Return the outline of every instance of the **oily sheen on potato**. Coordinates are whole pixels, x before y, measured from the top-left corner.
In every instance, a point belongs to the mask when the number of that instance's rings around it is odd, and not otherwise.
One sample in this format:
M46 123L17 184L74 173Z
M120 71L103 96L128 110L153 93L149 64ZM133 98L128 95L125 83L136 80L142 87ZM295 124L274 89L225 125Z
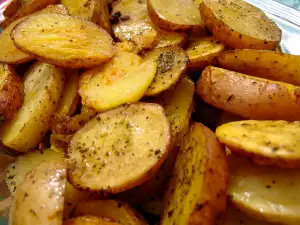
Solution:
M96 66L110 59L115 54L115 48L111 36L104 30L91 22L82 20L74 17L63 15L54 14L50 15L46 14L42 14L38 15L32 16L16 26L11 33L11 36L16 46L23 51L32 55L33 55L40 60L59 66L71 68L87 68Z
M82 189L101 192L104 194L109 193L118 193L136 186L151 178L160 167L167 155L169 149L170 137L170 132L169 123L165 115L162 107L156 104L146 103L137 103L119 107L115 109L101 113L85 124L85 126L75 133L72 139L67 152L68 164L68 180L76 187Z

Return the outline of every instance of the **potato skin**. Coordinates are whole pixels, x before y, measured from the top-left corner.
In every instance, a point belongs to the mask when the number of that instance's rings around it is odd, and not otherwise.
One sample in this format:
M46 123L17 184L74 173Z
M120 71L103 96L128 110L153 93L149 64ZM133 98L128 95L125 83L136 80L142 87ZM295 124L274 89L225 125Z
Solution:
M264 79L250 76L219 68L209 66L204 69L198 82L196 90L200 97L206 102L216 107L240 116L244 117L244 118L272 120L285 120L292 121L300 119L300 87L295 86L284 83Z
M8 120L12 118L21 107L23 105L24 97L24 90L23 83L22 79L18 76L11 66L10 66L6 64L0 64L0 115L1 119L6 120Z
M3 15L6 17L12 17L18 10L21 3L21 0L12 0L8 5L3 12Z

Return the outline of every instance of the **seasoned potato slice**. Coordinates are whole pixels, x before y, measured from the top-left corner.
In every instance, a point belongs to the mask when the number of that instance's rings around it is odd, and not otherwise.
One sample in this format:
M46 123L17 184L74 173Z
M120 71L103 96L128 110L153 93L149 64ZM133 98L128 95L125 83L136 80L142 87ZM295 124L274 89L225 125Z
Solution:
M0 137L4 145L20 152L26 152L37 147L50 125L50 121L62 93L64 81L64 75L62 70L52 65L39 62L37 62L28 71L24 78L24 104L13 118L13 119L4 123L1 128Z
M182 32L181 33L177 32L172 32L161 29L160 29L157 27L155 27L158 33L158 42L155 48L160 48L164 47L177 45L178 46L182 46L186 43L187 39L187 34Z
M110 221L109 219L102 218L100 217L84 216L82 217L78 217L67 220L63 222L63 225L119 225L119 223Z
M183 73L185 72L188 61L188 57L186 53L182 48L175 46L171 46L167 47L154 49L145 55L145 60L152 60L157 63L157 67L155 76L151 84L145 93L146 96L153 96L158 94L168 89L177 82Z
M228 172L226 156L224 149L218 142L213 132L201 124L194 123L189 132L182 141L173 171L165 197L164 208L161 220L161 225L182 224L203 224L212 225L215 223L216 217L226 209L227 187Z
M200 6L201 15L204 23L217 39L223 43L233 48L244 49L267 49L274 50L281 40L281 31L278 26L267 17L263 11L250 4L245 1L239 0L203 0Z
M299 190L300 186L299 179L299 170L286 170L255 165L246 159L238 157L234 155L229 155L230 174L229 191L230 199L234 205L252 217L276 224L291 225L299 224L300 218L299 209L300 211L300 195Z
M300 70L298 65L300 64L300 56L285 54L273 51L252 50L237 50L229 51L221 53L218 57L218 61L221 66L226 69L232 70L250 75L256 76L272 80L275 80L293 84L299 86L300 86Z
M59 0L24 0L26 1L21 1L21 4L19 8L15 14L10 18L4 21L1 25L2 28L6 28L9 25L16 20L20 18L31 14L45 8L46 6L51 5L58 4L59 2Z
M3 12L3 14L6 18L8 17L12 17L18 10L21 4L21 0L11 0L6 7Z
M115 18L116 22L112 27L114 36L121 41L125 41L126 40L134 42L139 48L152 48L157 44L158 40L157 38L158 34L151 22L148 15L147 6L147 0L122 0L118 1L114 1L112 5L112 17Z
M144 62L142 60L137 54L126 52L120 52L109 62L106 64L90 70L85 71L80 77L79 89L79 93L82 99L82 104L101 112L121 105L125 103L130 103L139 101L141 99L153 80L156 72L157 63L152 60L148 60Z
M110 218L114 221L115 221L122 225L146 225L147 223L131 206L124 202L119 201L115 200L89 200L91 201L81 202L78 204L74 213L75 216L82 216L84 215L101 217Z
M62 0L61 3L66 6L71 16L77 16L83 19L91 21L102 27L110 33L111 31L111 27L109 19L109 13L108 9L107 0Z
M46 62L60 66L74 68L84 67L84 68L96 66L109 59L113 56L115 49L113 45L113 41L109 34L101 28L91 22L64 15L52 14L51 16L48 14L39 14L41 15L32 16L16 26L13 30L11 34L14 44L23 51L34 55L39 59Z
M205 68L205 67L216 63L216 58L219 54L221 52L224 50L225 46L213 37L199 37L201 38L196 38L191 41L188 46L186 50L187 53L190 61L189 62L188 67L191 68Z
M155 24L160 27L167 30L181 31L190 30L190 29L195 30L200 30L204 29L204 25L199 12L198 5L192 0L148 0L148 11L151 18L154 23Z
M169 124L165 115L162 107L156 104L138 103L136 104L126 105L100 114L85 124L83 128L76 132L72 139L67 152L68 162L68 179L77 188L103 192L104 193L117 193L129 189L142 183L150 178L160 167L167 156L170 138Z
M300 143L297 135L300 133L300 122L294 122L292 123L284 121L258 121L250 120L248 121L242 121L227 123L217 128L216 133L219 141L227 145L232 151L240 153L250 157L256 162L260 164L271 165L287 168L300 168Z
M24 181L20 185L16 193L11 211L10 220L10 224L17 225L30 225L34 224L53 225L62 225L63 214L64 196L66 177L66 171L65 164L61 159L54 162L44 162L27 174Z
M0 116L1 120L7 120L13 118L13 117L21 107L23 103L24 96L23 83L21 79L16 73L12 67L6 64L1 64L0 62Z
M287 120L292 121L300 119L300 87L295 86L288 84L250 76L219 68L210 66L204 69L197 85L197 92L204 101L216 107L240 116L246 118L272 120Z

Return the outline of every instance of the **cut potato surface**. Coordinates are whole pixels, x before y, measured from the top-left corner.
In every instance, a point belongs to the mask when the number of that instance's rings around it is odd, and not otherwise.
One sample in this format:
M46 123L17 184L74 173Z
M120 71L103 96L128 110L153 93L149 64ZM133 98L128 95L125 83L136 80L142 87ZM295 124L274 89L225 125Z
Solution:
M170 47L172 46L168 47L154 49L146 54L144 58L146 60L151 60L157 63L157 67L155 76L151 84L145 93L146 96L151 96L156 95L168 89L178 81L183 73L185 72L188 61L188 56L182 48L176 46Z
M101 217L110 218L114 221L115 221L122 225L146 225L147 223L131 206L126 203L120 201L114 200L89 200L91 201L81 202L78 204L74 213L75 216L82 216L84 215Z
M155 24L160 27L167 30L182 31L193 29L194 30L200 30L204 29L204 25L199 12L198 5L192 0L148 0L148 11L151 18L154 23Z
M162 107L156 104L138 103L136 104L126 105L100 114L85 124L83 128L76 132L72 139L67 152L68 162L68 180L76 187L82 189L88 189L92 191L99 191L103 193L118 193L138 185L149 179L158 170L165 159L169 150L170 136L169 124L165 115Z
M218 40L227 45L233 48L244 49L267 49L274 50L281 40L281 31L278 26L267 17L263 11L244 1L240 0L203 0L200 6L201 15L204 23Z
M182 141L173 171L165 197L164 208L161 220L161 225L184 224L204 224L211 225L215 224L216 218L218 215L226 210L227 186L228 172L226 156L224 149L218 142L213 132L201 124L194 123L191 127L189 132Z
M23 103L24 97L23 83L22 80L16 73L12 67L6 64L1 64L0 62L0 116L1 120L7 120L13 118L13 117L21 107Z
M299 177L300 179L299 170L285 170L255 165L246 159L232 155L229 156L230 174L229 191L230 199L234 205L250 216L259 219L276 224L291 225L299 224L300 218L299 212L300 208L299 204L300 200L299 187L300 189Z
M82 104L101 112L121 105L125 103L131 103L139 101L141 99L153 80L156 72L157 63L152 60L148 60L144 62L142 60L137 54L126 52L120 52L109 62L106 64L90 70L85 71L80 77L79 92L82 98Z
M112 38L110 36L106 31L91 22L82 20L69 16L54 14L39 14L41 15L32 16L16 26L12 32L11 35L15 45L23 51L31 54L45 62L64 67L75 68L85 67L84 68L96 66L110 59L114 55L115 51Z
M177 45L178 46L183 46L187 40L187 34L182 32L182 33L166 31L158 28L159 27L155 27L158 33L158 42L155 48L160 48L164 47Z
M223 44L213 37L200 37L192 40L189 44L186 50L187 53L189 58L189 62L188 67L191 68L204 68L209 65L211 65L216 63L216 57L223 51L225 47L224 44Z
M217 128L216 134L220 142L228 146L233 152L237 152L252 158L256 162L260 164L277 166L285 168L300 168L300 144L299 140L300 126L300 122L272 121L263 121L247 120L245 121L232 122L223 125Z
M50 126L50 122L62 93L64 82L64 74L62 70L52 65L39 62L36 62L27 72L24 77L24 104L14 117L12 120L5 122L1 128L0 137L4 145L20 152L26 152L37 147L46 132Z
M272 80L280 81L300 86L300 71L299 67L300 61L300 56L295 55L285 54L273 51L251 50L234 50L221 53L218 57L218 62L223 68L239 72Z
M65 164L61 159L53 162L44 162L26 175L25 179L18 188L16 193L11 211L10 220L10 224L15 225L31 225L35 224L52 225L62 225L63 214L64 196L66 177L66 171Z
M209 66L204 69L197 85L197 92L204 101L216 107L237 115L247 118L263 120L287 120L289 121L300 120L300 87L295 86L288 84L255 77L215 67Z
M78 217L67 220L63 222L63 225L119 225L119 223L110 221L111 220L99 217L84 216L82 217Z

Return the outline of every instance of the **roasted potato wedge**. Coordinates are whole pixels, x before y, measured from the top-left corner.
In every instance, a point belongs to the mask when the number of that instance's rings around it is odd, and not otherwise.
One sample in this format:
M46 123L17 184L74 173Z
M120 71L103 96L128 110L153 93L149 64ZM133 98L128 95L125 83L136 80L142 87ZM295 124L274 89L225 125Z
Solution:
M158 33L158 42L155 48L160 48L164 47L177 45L178 46L183 46L187 41L187 34L182 32L181 33L177 32L172 32L161 29L157 27L155 27Z
M17 151L26 152L37 147L46 132L50 126L50 122L62 93L64 82L64 74L62 70L52 65L46 64L41 62L37 62L29 69L24 78L24 104L13 118L13 119L4 123L1 128L0 134L0 138L5 146L9 147Z
M16 73L12 67L6 64L1 64L0 62L0 116L1 120L8 120L12 118L22 106L24 98L24 89L22 80Z
M300 87L295 86L288 84L250 76L219 68L209 66L204 69L197 85L197 92L202 99L208 103L216 107L237 115L247 118L263 120L285 120L292 121L300 119Z
M234 205L247 214L252 217L276 224L291 225L299 224L300 218L299 212L300 208L299 202L300 198L299 190L300 186L299 179L299 169L295 170L286 170L256 165L252 163L248 160L231 154L229 157L230 173L229 191L230 199Z
M74 213L75 216L82 216L84 215L101 217L110 218L114 221L115 221L122 225L145 225L148 223L139 214L129 205L127 203L115 200L89 200L91 201L80 202L80 204L78 204Z
M16 26L11 33L11 36L15 45L23 51L31 54L43 61L59 66L73 68L86 68L96 66L110 59L115 54L115 48L113 44L113 40L107 32L93 23L69 16L63 15L53 14L50 16L47 14L41 14L30 17Z
M221 53L218 57L218 62L223 68L246 74L260 77L272 80L280 81L300 86L300 70L298 66L300 63L300 56L285 54L273 51L252 50L237 50L229 51Z
M226 157L224 148L218 143L214 133L203 125L195 122L191 127L189 132L182 141L173 171L165 197L164 208L161 220L161 225L182 224L204 224L211 225L215 224L216 218L218 215L226 210L227 188L228 170Z
M148 10L150 17L155 25L167 30L181 31L192 30L200 30L204 29L204 25L199 12L198 5L192 0L148 0Z
M239 0L203 0L200 6L201 15L204 23L217 39L223 43L233 48L242 49L259 49L274 50L281 40L281 30L272 20L267 17L263 11L250 4L245 1Z
M144 62L142 60L137 54L126 52L119 52L111 61L106 64L90 70L85 71L80 77L79 84L79 93L82 99L82 104L101 112L121 105L125 103L130 103L139 101L141 99L153 80L156 72L157 63L152 60L148 60Z
M119 1L114 1L112 5L112 12L111 16L115 20L112 26L113 33L116 38L121 41L125 41L126 40L134 42L138 47L142 49L147 48L145 49L153 48L157 44L158 40L157 38L158 34L151 22L147 10L147 0L121 0Z
M186 69L188 61L188 57L185 51L181 48L177 46L171 46L167 47L154 49L148 52L144 57L145 60L151 60L157 63L157 67L155 76L151 84L145 93L146 96L154 96L168 89L178 81L184 73Z
M216 134L220 142L228 146L232 151L251 157L256 162L260 164L267 165L277 166L285 168L300 168L300 144L298 136L300 132L300 122L272 121L263 121L247 120L245 121L238 121L225 124L217 128Z
M19 8L15 14L11 17L5 20L1 25L2 28L5 28L13 22L18 19L36 12L45 8L49 5L59 4L59 0L24 0L26 1L21 1L21 4Z
M190 41L186 51L188 55L189 59L188 67L191 68L204 68L209 65L216 64L216 58L219 54L219 53L223 51L225 47L224 44L223 44L213 37L198 37L200 38L195 38Z
M34 224L53 225L62 225L63 214L64 196L66 177L66 168L65 164L61 159L53 162L44 162L27 174L24 181L19 186L16 193L11 211L10 220L10 224L19 225L30 225Z
M5 18L10 17L12 17L18 10L21 4L21 0L10 0L10 1L6 7L3 12L3 14Z
M169 123L165 115L162 107L156 104L146 103L138 103L136 104L126 105L100 114L85 124L85 126L75 133L72 139L67 152L68 162L68 180L76 187L80 189L87 189L93 191L98 191L104 193L118 193L136 186L151 178L158 170L168 154L170 139L170 134Z
M76 16L86 20L92 21L106 30L110 33L111 33L111 25L109 19L110 13L109 15L107 0L62 0L61 3L67 7L68 11L71 16Z
M24 63L30 61L34 59L34 57L23 52L16 47L10 35L15 26L20 23L27 19L29 17L23 17L11 23L6 29L5 27L4 31L0 34L0 43L2 43L5 47L1 49L0 56L0 62L2 62L10 64L19 64ZM63 5L52 5L54 6L49 6L46 8L42 10L35 13L36 14L46 14L53 13L65 15L68 13L66 9Z
M63 222L63 225L119 225L119 223L110 221L109 219L102 218L100 217L84 216L82 217L77 217L69 219Z

